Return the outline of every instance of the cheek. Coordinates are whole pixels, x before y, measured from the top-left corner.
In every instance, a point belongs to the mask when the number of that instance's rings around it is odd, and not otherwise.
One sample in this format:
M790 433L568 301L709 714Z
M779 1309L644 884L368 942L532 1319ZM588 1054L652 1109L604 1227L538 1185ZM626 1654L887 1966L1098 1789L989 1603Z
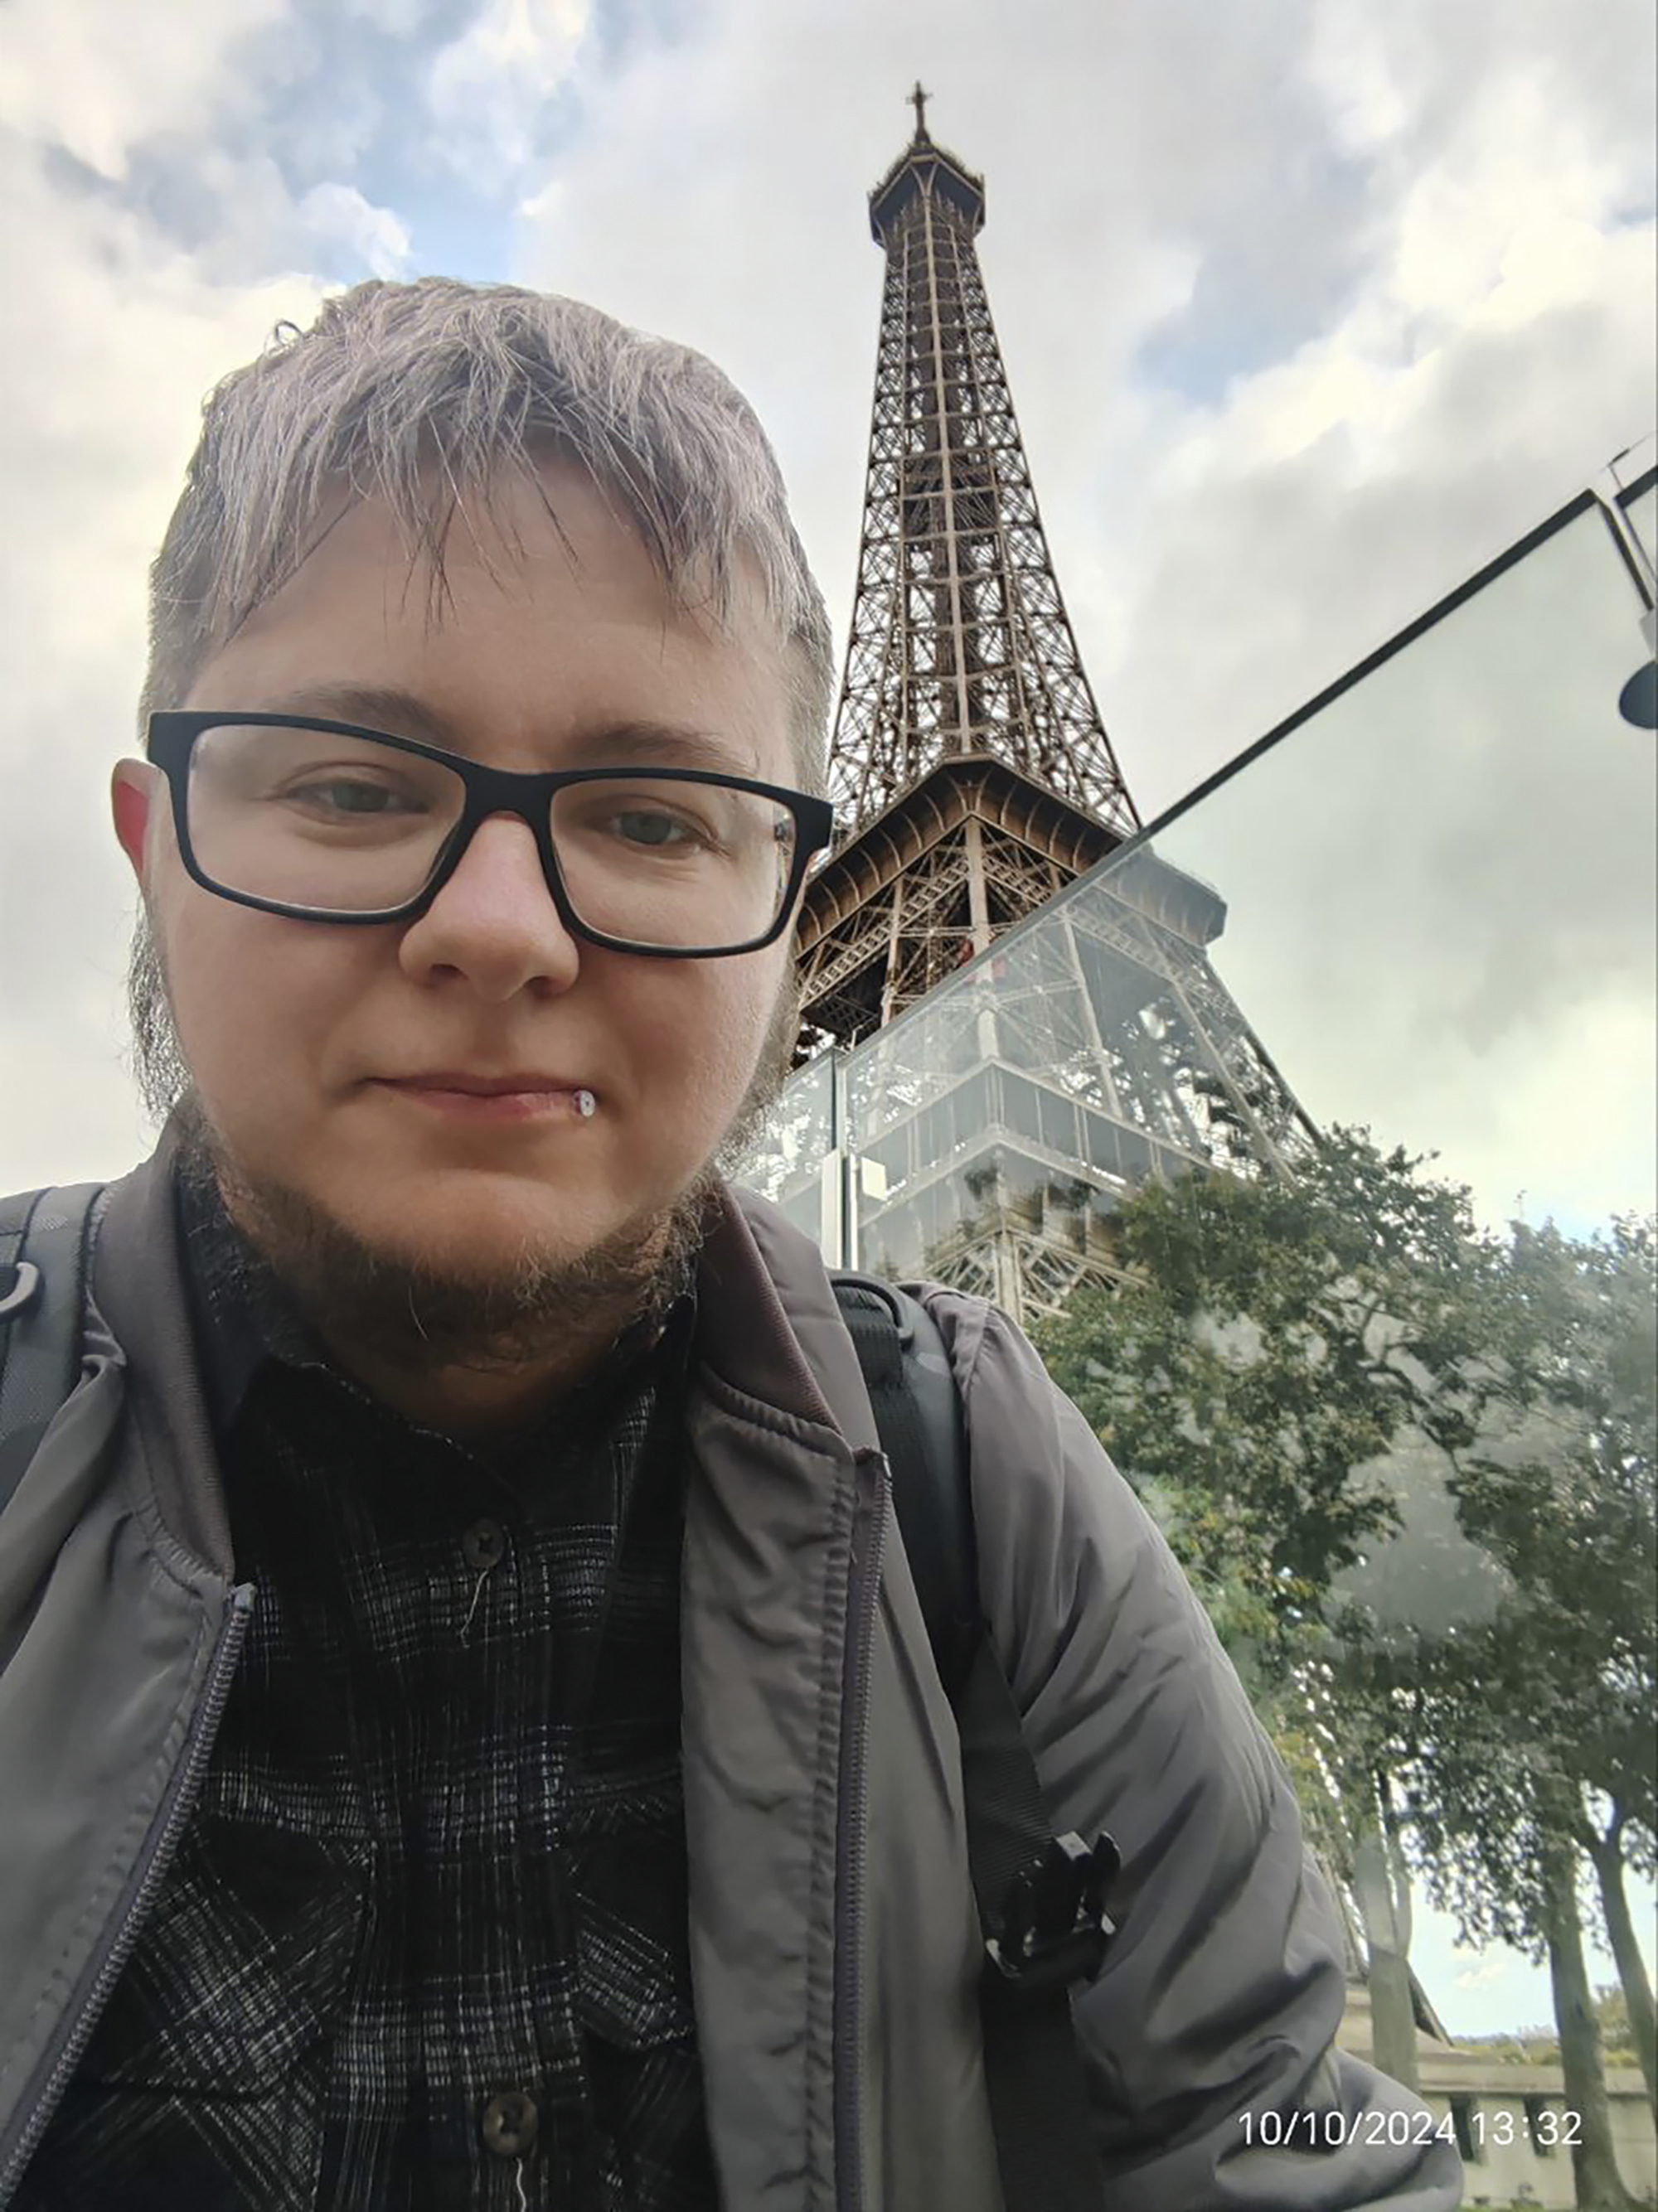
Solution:
M311 1042L341 992L340 978L329 975L351 948L337 947L331 963L290 924L196 893L180 896L167 919L164 940L169 994L186 1060L210 1110L247 1097L292 1092L292 1079L309 1064Z
M686 963L676 964L691 976L665 975L652 993L639 1033L643 1050L638 1073L644 1095L659 1114L703 1109L709 1117L734 1110L747 1090L775 1000L778 979L771 970L747 973L752 964Z

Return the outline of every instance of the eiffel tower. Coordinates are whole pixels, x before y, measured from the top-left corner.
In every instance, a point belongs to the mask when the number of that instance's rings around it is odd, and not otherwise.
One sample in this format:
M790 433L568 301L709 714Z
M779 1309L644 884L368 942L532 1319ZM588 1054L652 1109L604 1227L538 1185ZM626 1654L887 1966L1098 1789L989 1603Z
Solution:
M1283 1168L1306 1133L1299 1109L1209 962L1226 912L1219 895L1138 846L1095 882L1080 882L1142 828L1082 665L1048 548L978 258L984 183L931 137L918 82L913 138L869 197L871 229L887 259L856 599L830 757L841 839L807 888L798 937L803 1066L785 1096L760 1181L815 1233L830 1220L816 1173L827 1152L856 1157L839 1257L897 1278L927 1273L992 1297L1019 1321L1058 1310L1080 1280L1112 1279L1111 1217L1119 1196L1146 1179L1210 1164L1261 1173ZM837 1069L831 1104L820 1060Z

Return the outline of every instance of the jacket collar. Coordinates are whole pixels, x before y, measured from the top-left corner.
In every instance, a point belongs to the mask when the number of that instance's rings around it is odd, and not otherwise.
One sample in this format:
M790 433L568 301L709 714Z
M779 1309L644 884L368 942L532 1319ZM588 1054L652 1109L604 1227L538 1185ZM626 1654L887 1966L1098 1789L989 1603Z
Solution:
M699 1261L699 1352L704 1361L726 1381L763 1403L811 1422L838 1428L854 1449L879 1445L855 1346L841 1320L831 1279L817 1246L776 1206L753 1191L722 1184L716 1218Z
M180 1144L170 1125L149 1159L110 1188L94 1255L93 1300L126 1357L127 1377L160 1510L171 1531L190 1553L228 1576L233 1571L229 1528L186 1290L173 1184ZM839 1430L854 1449L879 1444L855 1350L840 1321L832 1285L816 1245L771 1204L754 1193L721 1183L698 1268L697 1358L743 1394L789 1415Z
M188 1553L229 1578L233 1570L229 1528L186 1287L174 1187L179 1140L169 1125L150 1159L111 1187L98 1232L92 1267L92 1299L125 1356L127 1388L157 1508L170 1531Z

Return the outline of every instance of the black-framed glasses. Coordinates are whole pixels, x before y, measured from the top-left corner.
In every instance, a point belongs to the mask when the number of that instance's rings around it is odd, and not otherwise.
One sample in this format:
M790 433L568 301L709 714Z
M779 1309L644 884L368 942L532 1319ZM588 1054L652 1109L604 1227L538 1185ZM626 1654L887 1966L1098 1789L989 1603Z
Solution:
M168 778L180 851L188 873L202 888L235 902L292 918L341 924L405 922L423 915L459 865L479 823L503 811L525 821L535 839L549 893L566 928L595 945L663 957L712 957L759 950L783 931L813 856L831 842L833 812L827 800L738 775L670 767L509 773L414 740L343 722L296 715L177 710L149 716L147 752Z

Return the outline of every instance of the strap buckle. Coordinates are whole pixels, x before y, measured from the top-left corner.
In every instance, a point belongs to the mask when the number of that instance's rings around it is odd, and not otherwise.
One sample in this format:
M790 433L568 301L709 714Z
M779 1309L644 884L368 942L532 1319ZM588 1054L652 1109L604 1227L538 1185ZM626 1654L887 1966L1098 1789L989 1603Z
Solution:
M986 1952L1003 1977L1023 1991L1041 1990L1098 1977L1116 1926L1105 1910L1105 1901L1120 1869L1120 1854L1111 1835L1101 1831L1090 1848L1075 1831L1050 1840L1009 1884L997 1932L986 1941Z
M41 1281L39 1269L31 1261L21 1261L0 1268L0 1282L8 1275L13 1279L0 1295L0 1321L8 1321L25 1310L38 1294Z

